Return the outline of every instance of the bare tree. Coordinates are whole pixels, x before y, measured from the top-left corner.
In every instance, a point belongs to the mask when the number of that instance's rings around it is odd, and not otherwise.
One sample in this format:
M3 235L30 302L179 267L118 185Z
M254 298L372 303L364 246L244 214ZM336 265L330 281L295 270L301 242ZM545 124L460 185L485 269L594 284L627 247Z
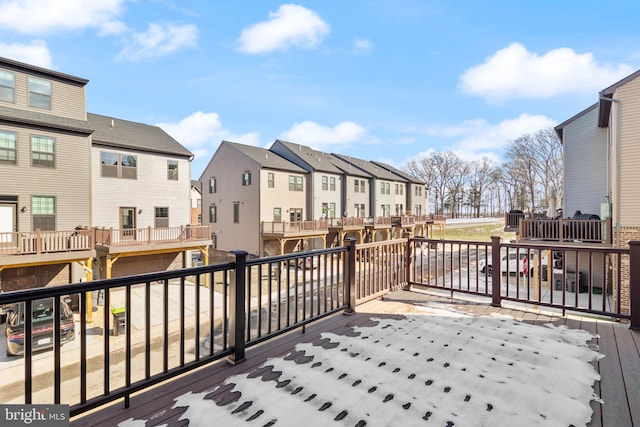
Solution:
M479 217L482 204L482 201L486 195L485 193L494 179L494 173L496 169L495 163L487 157L483 157L480 161L472 161L469 165L469 177L468 202L472 209L475 217Z

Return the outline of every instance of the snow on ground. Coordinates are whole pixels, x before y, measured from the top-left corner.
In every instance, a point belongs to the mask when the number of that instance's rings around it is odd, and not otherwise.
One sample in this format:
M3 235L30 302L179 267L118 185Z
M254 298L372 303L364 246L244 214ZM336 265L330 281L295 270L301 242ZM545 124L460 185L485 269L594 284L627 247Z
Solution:
M590 400L594 399L593 385L600 377L589 362L598 359L599 353L587 345L593 336L587 332L564 327L530 325L504 316L489 317L471 316L432 304L419 314L411 314L400 320L381 318L377 327L355 327L356 337L324 333L325 345L299 344L296 349L305 352L307 362L299 364L286 358L271 359L265 364L282 373L275 381L240 375L227 379L241 395L239 400L221 407L207 397L214 389L198 393L189 392L176 398L174 408L187 407L181 418L194 426L274 425L279 426L405 426L422 425L445 426L583 426L591 419ZM145 426L144 419L121 422L122 427Z

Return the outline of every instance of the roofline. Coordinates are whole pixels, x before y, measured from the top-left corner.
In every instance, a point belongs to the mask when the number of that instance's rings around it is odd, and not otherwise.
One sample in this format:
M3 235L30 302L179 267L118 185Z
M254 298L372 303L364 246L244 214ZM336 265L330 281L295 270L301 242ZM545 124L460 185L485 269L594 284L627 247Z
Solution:
M116 143L92 139L91 143L92 145L106 147L121 150L138 152L151 153L170 155L176 157L186 158L190 161L194 158L194 154L178 153L166 150L152 149L137 147L126 146Z
M622 86L639 77L640 77L640 70L638 70L599 92L599 103L600 107L598 121L598 126L603 128L609 126L610 111L613 100L613 96L616 90Z
M0 57L0 67L4 64L18 69L24 72L33 72L39 74L53 77L75 83L78 83L82 85L86 85L90 80L63 73L25 63L9 59L4 57Z
M598 101L590 106L568 119L561 123L555 126L554 129L559 138L561 143L563 142L563 130L565 126L581 117L597 107L599 105Z
M36 120L23 118L15 118L7 116L0 116L0 122L6 122L15 125L21 126L28 125L32 127L37 127L42 129L46 129L71 132L77 133L88 136L92 134L94 130L86 128L60 124L56 124L49 122L44 122Z

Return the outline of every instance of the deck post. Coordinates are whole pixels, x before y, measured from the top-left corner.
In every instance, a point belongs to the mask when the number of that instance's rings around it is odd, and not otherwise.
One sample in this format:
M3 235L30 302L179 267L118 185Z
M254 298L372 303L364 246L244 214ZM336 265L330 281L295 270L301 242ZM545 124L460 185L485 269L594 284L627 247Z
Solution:
M355 272L356 262L356 240L353 238L345 238L345 246L349 247L345 255L344 272L344 279L343 283L346 307L343 313L349 315L355 314L356 300L356 276Z
M231 251L235 256L235 270L231 270L231 277L229 301L229 314L230 346L235 352L226 359L232 364L236 364L245 361L245 322L246 316L245 307L245 275L247 251Z
M491 262L492 272L492 306L497 307L501 307L501 249L500 251L502 238L499 236L491 236L492 246Z
M640 251L640 241L629 241L629 246L630 250L629 255L629 287L630 319L630 329L640 330Z
M402 237L407 239L406 245L405 252L404 273L405 289L410 289L410 284L413 278L411 274L412 268L413 250L415 245L411 239L411 233L407 232L404 232Z

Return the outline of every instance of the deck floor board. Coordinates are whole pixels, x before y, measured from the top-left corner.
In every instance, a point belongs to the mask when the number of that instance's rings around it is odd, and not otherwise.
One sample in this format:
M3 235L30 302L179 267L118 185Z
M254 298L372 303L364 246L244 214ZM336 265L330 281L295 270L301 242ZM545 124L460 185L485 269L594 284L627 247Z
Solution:
M594 412L590 427L615 427L640 426L640 332L630 330L624 325L602 320L586 320L578 315L564 316L559 312L545 311L536 307L494 307L487 301L453 299L446 295L436 295L423 292L398 291L383 298L371 301L358 307L358 312L352 315L336 314L307 325L304 329L296 329L271 340L249 347L246 352L246 361L233 365L225 360L215 362L131 397L131 408L125 409L122 401L72 419L72 426L113 426L129 419L147 419L147 426L163 425L172 426L188 425L188 420L179 420L186 408L173 408L175 398L189 392L196 393L208 392L206 398L221 404L236 400L240 397L231 384L225 384L226 380L234 375L245 374L266 378L277 378L280 374L273 371L266 363L271 357L303 358L304 354L295 350L295 345L305 342L321 345L326 343L321 336L323 332L352 335L354 326L374 325L376 318L399 317L404 313L421 312L427 307L443 308L465 312L471 315L509 315L526 323L564 325L570 328L579 328L599 336L593 340L605 357L593 363L603 379L594 385L595 393L602 396L604 405L592 400L591 406Z

